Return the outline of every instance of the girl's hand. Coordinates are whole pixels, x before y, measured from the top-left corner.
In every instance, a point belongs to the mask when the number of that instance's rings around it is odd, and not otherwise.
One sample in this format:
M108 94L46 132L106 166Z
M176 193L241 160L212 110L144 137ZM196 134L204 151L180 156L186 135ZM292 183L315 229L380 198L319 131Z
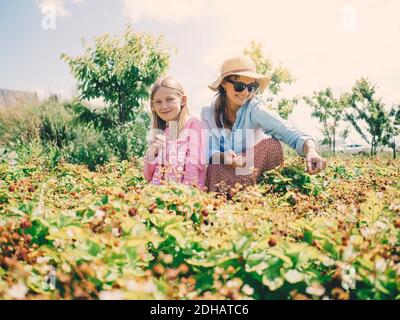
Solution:
M148 159L151 161L155 159L161 150L165 149L166 145L166 139L165 135L159 134L157 134L151 142L146 155L146 159Z
M314 148L310 148L307 153L306 156L307 172L310 174L315 174L325 169L327 161L322 157L318 154L318 153Z

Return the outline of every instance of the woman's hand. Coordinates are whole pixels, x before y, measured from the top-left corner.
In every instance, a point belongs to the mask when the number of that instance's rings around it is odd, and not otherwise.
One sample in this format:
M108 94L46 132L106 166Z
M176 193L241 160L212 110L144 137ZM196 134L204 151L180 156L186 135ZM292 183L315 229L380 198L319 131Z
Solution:
M232 150L228 150L228 151L224 153L224 163L230 166L235 167L244 167L245 165L245 160L242 156L238 155Z
M325 169L327 161L322 157L318 154L318 153L315 148L310 148L307 153L306 156L307 170L309 174L315 174Z
M304 144L303 147L303 151L306 157L307 172L310 174L315 174L325 169L327 161L322 157L318 154L317 148L313 139L307 139Z
M166 144L166 139L165 135L159 134L157 134L151 142L150 140L150 145L146 154L146 159L149 161L153 161L157 156L159 152L165 148Z

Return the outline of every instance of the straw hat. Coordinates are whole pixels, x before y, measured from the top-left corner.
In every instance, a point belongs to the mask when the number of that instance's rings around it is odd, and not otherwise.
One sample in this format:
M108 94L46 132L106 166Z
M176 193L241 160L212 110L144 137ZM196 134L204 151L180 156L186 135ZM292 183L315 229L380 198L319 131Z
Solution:
M268 75L263 75L256 72L256 67L253 61L250 57L242 55L244 56L240 56L225 60L222 65L221 70L221 76L208 87L214 91L218 91L218 88L224 78L233 75L245 76L253 78L258 79L260 83L259 87L262 92L268 85L271 79Z

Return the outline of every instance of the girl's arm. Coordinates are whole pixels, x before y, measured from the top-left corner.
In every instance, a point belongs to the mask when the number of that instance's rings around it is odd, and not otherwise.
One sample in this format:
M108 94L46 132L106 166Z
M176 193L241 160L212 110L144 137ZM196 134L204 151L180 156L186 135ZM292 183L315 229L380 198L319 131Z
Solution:
M166 138L163 132L161 130L161 133L156 135L155 134L154 140L151 140L151 142L144 159L144 175L147 181L150 182L152 181L158 162L158 154L160 150L164 150L166 146Z
M150 146L150 148L147 151L144 160L144 175L145 179L149 182L151 182L156 168L157 164L153 151Z
M200 120L193 118L187 121L192 121L188 127L189 131L187 132L188 136L188 140L187 153L185 159L185 171L183 177L183 183L188 184L195 183L198 187L203 188L205 185L206 168L205 161L205 140L202 134L201 125Z

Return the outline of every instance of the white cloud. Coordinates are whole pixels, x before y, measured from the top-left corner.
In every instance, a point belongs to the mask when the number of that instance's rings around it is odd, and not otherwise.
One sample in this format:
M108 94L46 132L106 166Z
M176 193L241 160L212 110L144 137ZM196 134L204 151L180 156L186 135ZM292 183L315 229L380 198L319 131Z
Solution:
M337 94L351 89L357 79L364 75L378 85L377 95L383 97L383 101L389 106L400 101L400 93L398 84L400 80L400 63L398 58L400 54L400 23L396 15L400 10L400 2L387 0L343 0L327 2L308 0L297 2L286 0L281 1L261 0L248 1L245 5L239 0L215 0L208 3L207 15L214 21L219 21L216 40L203 55L203 63L211 80L218 76L221 64L225 59L242 53L252 40L262 43L267 54L276 63L282 62L291 72L297 80L283 91L283 96L293 96L299 94L311 94L315 90L320 90L330 85ZM319 123L310 117L310 108L301 103L295 109L290 120L303 131L320 136ZM212 101L205 90L199 90L194 100L196 106L203 106ZM361 141L357 134L351 134L350 140ZM211 81L201 83L201 88L206 88Z
M124 0L124 13L133 23L143 18L147 18L166 23L170 22L175 23L180 23L186 20L194 18L199 18L204 15L207 10L206 1L204 0L171 0L167 1L151 0Z
M219 66L224 59L242 52L243 48L253 39L261 43L275 62L283 61L298 80L297 86L299 92L315 90L328 85L339 88L351 86L357 78L365 75L376 81L380 81L381 86L389 86L399 80L400 66L398 59L400 55L400 23L396 16L400 9L400 1L379 1L373 0L324 2L313 0L299 2L287 1L269 1L261 0L249 1L245 7L250 8L245 15L242 1L231 0L228 5L226 1L216 0L211 9L214 19L222 19L219 38L204 55L203 62L215 72L219 72Z

